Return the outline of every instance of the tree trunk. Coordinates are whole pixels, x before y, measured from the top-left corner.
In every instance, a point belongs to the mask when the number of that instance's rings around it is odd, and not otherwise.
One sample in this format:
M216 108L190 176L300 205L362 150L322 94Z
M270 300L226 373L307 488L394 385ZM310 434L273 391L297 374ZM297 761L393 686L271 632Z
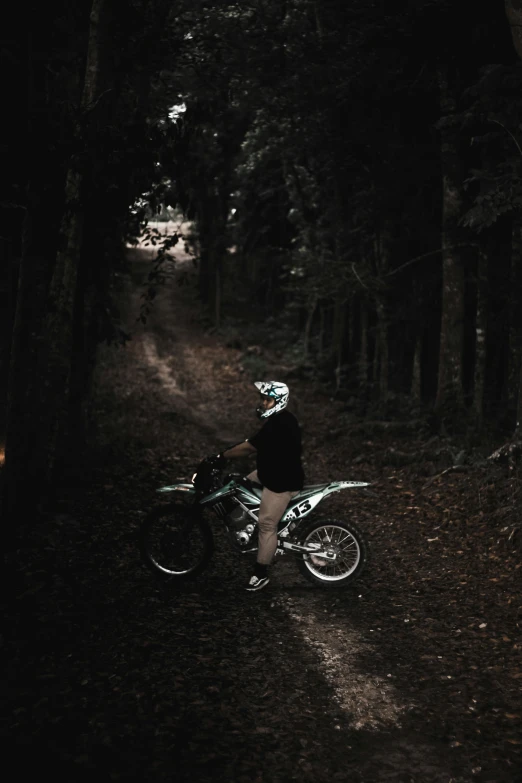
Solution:
M324 29L323 24L321 18L319 5L316 0L313 4L313 11L317 35L321 45L323 41L324 35Z
M16 287L14 278L15 264L12 249L12 240L0 237L0 262L6 272L0 271L0 285L3 289L0 293L0 392L2 400L7 390L6 383L8 376L8 369L10 362L11 338L14 321ZM5 424L3 410L0 414L0 444L3 453L3 440Z
M522 58L522 5L520 0L505 0L505 7L507 19L511 29L511 33L514 47L520 58Z
M517 406L517 414L514 435L514 440L522 440L522 366L521 364L519 379L518 397Z
M508 412L517 424L519 420L517 413L520 409L520 391L519 387L522 363L522 226L522 217L516 213L513 219L510 282L510 301L508 375Z
M349 333L347 349L350 366L352 365L357 361L360 343L360 297L356 296L351 297L350 304Z
M375 296L375 309L377 318L376 339L376 365L375 363L378 397L382 402L386 402L389 390L389 310L386 292L382 290L378 290ZM389 269L392 240L390 224L387 220L380 228L374 244L374 251L376 274L383 284Z
M380 400L385 402L387 398L389 389L389 353L388 326L387 311L381 298L376 303L377 325L376 335L377 345L377 353L376 377L378 380L378 395Z
M488 278L488 260L485 252L479 251L477 263L477 281L475 329L475 352L474 375L473 407L478 425L482 423L484 408L485 378L486 366L486 339L488 315L488 294L487 290Z
M362 399L366 400L368 395L368 375L369 363L368 316L368 310L365 302L361 300L360 311L360 349L358 359L358 377L359 393Z
M80 205L83 176L80 172L70 168L68 172L65 191L65 211L60 233L63 250L58 252L48 297L47 314L44 328L45 338L41 376L43 380L42 407L43 420L48 424L42 431L44 439L39 446L46 457L46 463L41 462L46 481L50 482L60 443L68 417L69 388L72 358L74 311L78 270L80 259L83 234L83 216Z
M214 309L214 316L215 326L219 329L221 322L221 299L222 293L221 270L221 259L217 259L215 265Z
M39 227L37 223L33 183L29 182L27 189L27 206L24 223L22 249L19 267L14 317L11 342L8 383L5 458L2 505L6 517L20 504L39 492L39 465L34 456L33 444L38 435L40 406L37 398L38 386L38 355L41 348L41 327L46 293L45 286L48 258L33 255ZM31 485L31 494L27 492L27 485Z
M324 355L325 335L325 307L320 305L319 310L319 331L318 342L319 360L322 360Z
M439 71L439 82L441 113L446 122L441 131L442 211L441 245L442 249L442 304L438 383L435 410L442 415L451 413L457 416L464 410L462 354L463 356L464 278L462 255L458 248L461 243L461 234L459 223L462 212L462 177L458 146L458 127L450 122L456 110L456 101L448 81L448 67L441 67Z
M334 308L333 333L332 352L335 359L335 368L334 372L335 378L335 388L336 394L339 390L341 385L341 374L344 336L345 314L343 303L340 297L336 297Z
M47 455L47 481L51 482L53 471L63 445L69 419L68 410L74 339L75 306L77 295L78 272L81 262L84 220L84 204L83 193L84 173L78 161L73 158L69 161L65 190L65 206L60 231L60 250L57 255L49 292L45 329L46 339L45 363L42 372L44 379L43 409L47 424L45 451ZM105 34L102 17L106 0L93 0L91 10L84 85L81 102L81 110L84 120L88 123L101 87L103 46Z
M38 501L40 492L48 486L57 457L57 451L68 421L68 397L72 355L74 308L79 260L81 250L83 217L81 207L82 172L78 163L71 158L66 175L64 207L60 231L59 251L56 257L47 293L40 291L41 300L38 304L44 312L39 329L32 311L38 275L30 249L33 241L33 217L39 211L42 194L37 187L33 196L29 185L28 208L25 229L25 249L22 253L12 349L6 447L6 474L4 508L11 515ZM105 0L93 0L90 17L84 86L81 101L81 114L84 119L92 109L99 90L100 74L100 18ZM36 426L28 411L39 417ZM30 205L34 197L37 206ZM27 493L27 486L31 486L31 493Z
M422 335L418 333L415 343L412 372L412 377L410 394L414 402L418 404L422 403L422 376L421 369L422 347Z
M227 193L229 180L228 175L223 177L223 187L220 187L218 196L203 194L197 219L199 239L201 250L199 260L199 290L202 303L208 308L215 325L219 326L221 315L221 303L223 279L224 261L227 250L226 234L229 197ZM226 165L230 166L230 161L226 161Z
M303 360L306 362L309 357L312 328L314 318L317 308L317 297L314 296L307 309L307 317L305 326L303 352Z
M69 402L69 421L68 425L69 445L82 452L85 447L88 429L88 411L91 398L92 382L99 334L98 327L96 292L94 285L89 283L86 273L86 259L83 259L79 273L77 288L77 296L74 308L75 320L73 330L74 335L73 354L71 372ZM83 229L87 231L87 224Z
M515 386L518 364L518 388L516 392L517 404L517 409L514 438L522 439L522 329L520 311L522 296L520 289L520 266L522 262L522 218L517 214L514 219L513 230L512 262L511 268L518 282L516 287L517 309L515 316L517 325L513 328L513 320L511 324L511 334L512 342L510 354L509 380L508 381L511 399L515 396ZM511 35L515 49L518 55L522 60L522 5L519 0L505 0L506 15L511 29Z

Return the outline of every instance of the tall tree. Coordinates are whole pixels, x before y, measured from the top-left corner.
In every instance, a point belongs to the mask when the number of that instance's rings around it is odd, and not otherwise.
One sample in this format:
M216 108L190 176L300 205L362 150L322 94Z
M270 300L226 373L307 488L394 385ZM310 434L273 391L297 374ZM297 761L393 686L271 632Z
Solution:
M505 8L508 21L510 27L513 44L518 55L522 58L522 5L520 0L505 0Z
M84 221L83 191L84 173L80 160L73 154L69 161L66 177L64 211L60 229L59 247L49 289L46 315L43 334L44 344L40 379L42 384L41 415L46 423L42 428L44 436L40 444L41 464L46 483L50 483L53 471L67 424L73 348L73 341L78 275L82 252ZM75 146L79 146L81 137L95 109L103 87L102 63L104 50L108 46L107 27L107 10L108 0L93 0L90 16L84 83L79 109L80 119L75 135Z
M442 220L441 241L443 274L442 281L442 307L437 394L435 408L441 414L451 410L452 413L461 414L464 406L463 385L464 272L462 253L462 239L460 223L463 212L463 186L462 165L459 153L459 131L456 116L456 103L454 77L449 66L443 63L438 70L438 79L442 120L439 125L440 129L442 188Z
M29 79L27 88L29 136L39 153L32 158L26 195L24 234L20 261L10 363L6 439L6 457L3 504L8 513L20 508L32 498L38 497L48 474L49 461L42 455L56 429L54 409L48 410L45 405L55 391L59 399L63 390L52 385L51 375L54 369L59 375L62 362L69 367L70 355L62 355L60 322L65 325L66 334L72 323L71 301L75 290L75 267L67 263L67 252L61 251L60 273L52 274L56 268L53 256L60 230L58 214L64 203L62 190L56 181L62 173L65 179L69 210L77 211L72 196L77 174L60 159L60 148L49 140L57 130L53 114L55 96L41 91L41 65L33 50L36 39L38 16L32 18L27 30ZM78 20L65 15L61 20L63 25L68 25L71 41L77 42L79 30ZM73 102L78 83L73 70L60 100L66 97ZM78 249L77 228L66 239L73 253ZM69 144L69 118L65 114L62 143ZM56 318L55 343L48 341L48 330ZM53 290L52 309L46 308L49 289ZM42 138L50 144L50 154L43 150ZM85 81L89 84L92 61L88 61L88 70ZM32 493L26 492L28 480L34 489ZM87 100L89 86L84 93ZM48 282L54 277L54 285Z
M28 25L20 30L29 40L26 89L31 158L27 168L24 238L21 256L10 368L3 506L11 512L36 502L44 490L51 487L53 473L64 450L73 399L79 410L87 390L96 340L113 337L106 315L111 274L122 241L123 221L131 204L158 178L156 138L167 148L172 139L162 130L160 115L165 116L172 96L163 93L161 110L150 102L151 83L176 52L175 43L183 33L167 24L173 6L166 0L135 0L125 7L125 18L116 17L117 0L86 0L74 6L58 0L53 6L32 15ZM42 35L37 52L32 47L38 33L44 33L48 26L51 36ZM67 49L56 48L54 37L67 40Z

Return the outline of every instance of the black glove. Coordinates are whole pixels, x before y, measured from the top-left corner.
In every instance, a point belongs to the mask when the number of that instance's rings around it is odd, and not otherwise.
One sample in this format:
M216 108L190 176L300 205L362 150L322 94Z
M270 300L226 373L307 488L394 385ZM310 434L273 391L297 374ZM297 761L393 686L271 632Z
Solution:
M225 464L225 460L222 456L221 453L204 458L204 462L212 466L218 468Z

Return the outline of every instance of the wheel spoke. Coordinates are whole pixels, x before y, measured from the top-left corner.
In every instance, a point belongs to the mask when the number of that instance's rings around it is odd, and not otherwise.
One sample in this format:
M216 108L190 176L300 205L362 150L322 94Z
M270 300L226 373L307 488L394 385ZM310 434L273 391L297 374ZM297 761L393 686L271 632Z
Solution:
M305 561L308 570L323 581L333 582L343 580L357 569L361 556L359 543L353 534L344 527L334 524L327 524L313 530L308 536L305 543L319 543L322 548L333 549L337 556L334 562L329 560L314 556Z

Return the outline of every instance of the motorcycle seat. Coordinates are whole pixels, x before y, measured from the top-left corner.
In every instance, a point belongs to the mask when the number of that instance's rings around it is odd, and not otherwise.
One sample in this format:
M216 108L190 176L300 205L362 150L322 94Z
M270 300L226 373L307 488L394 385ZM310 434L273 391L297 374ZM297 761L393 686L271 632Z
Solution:
M308 497L311 495L321 491L328 487L330 483L326 483L311 485L305 485L294 498L293 500L304 497Z

